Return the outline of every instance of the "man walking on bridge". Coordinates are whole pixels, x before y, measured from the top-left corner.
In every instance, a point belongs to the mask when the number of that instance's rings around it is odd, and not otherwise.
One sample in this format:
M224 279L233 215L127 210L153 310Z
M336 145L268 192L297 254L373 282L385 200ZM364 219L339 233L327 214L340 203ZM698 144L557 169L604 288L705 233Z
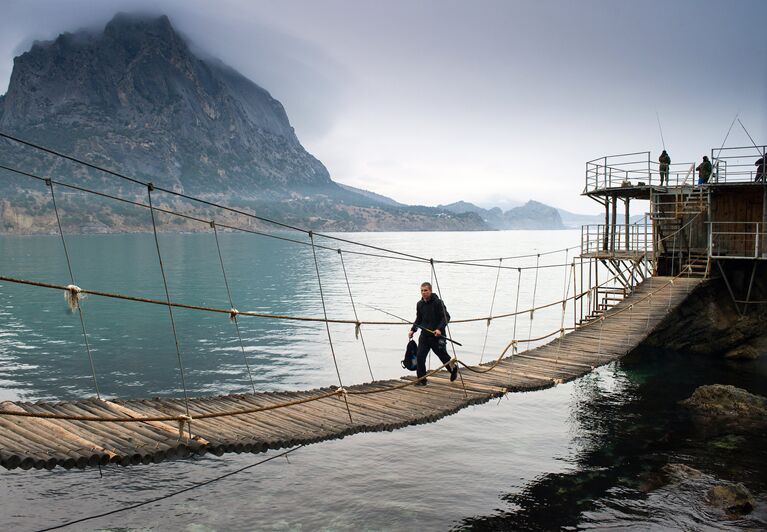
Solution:
M420 328L421 332L418 340L417 363L417 374L418 380L417 385L426 385L426 358L430 349L435 353L450 372L450 380L454 382L458 373L458 363L448 364L452 358L447 354L445 337L447 324L450 320L450 316L443 301L437 295L432 292L432 285L428 282L423 282L420 287L421 297L417 304L416 311L416 319L411 329L408 333L408 337L412 338L415 331Z

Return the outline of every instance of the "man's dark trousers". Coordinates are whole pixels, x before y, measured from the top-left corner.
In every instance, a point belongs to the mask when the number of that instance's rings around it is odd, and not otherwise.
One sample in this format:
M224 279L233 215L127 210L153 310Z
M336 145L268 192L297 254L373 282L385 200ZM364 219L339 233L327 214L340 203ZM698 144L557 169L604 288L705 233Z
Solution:
M437 355L443 364L448 363L451 359L446 348L446 339L434 337L431 333L421 332L418 343L417 360L417 378L426 375L426 359L430 348Z

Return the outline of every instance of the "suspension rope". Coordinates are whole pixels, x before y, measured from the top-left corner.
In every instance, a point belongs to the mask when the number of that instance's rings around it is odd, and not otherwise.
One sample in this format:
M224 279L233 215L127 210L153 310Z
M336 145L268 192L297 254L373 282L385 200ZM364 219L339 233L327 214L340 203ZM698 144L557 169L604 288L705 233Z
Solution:
M306 444L302 444L290 449L242 467L208 480L193 484L185 488L174 491L166 494L113 510L80 518L63 523L38 530L37 532L47 532L59 529L119 513L162 501L170 498L213 483L235 475L281 457L287 458L289 454L303 448Z
M448 315L444 301L441 297L445 296L440 287L435 267L433 262L431 262L431 269L436 287L440 295L440 301L442 306L443 314L445 321L445 327L448 337L452 337L452 333L450 332ZM458 357L456 352L455 343L450 342L451 349L453 353L453 357L451 361L443 364L443 367L450 369L449 363L458 364ZM468 396L463 378L459 372L459 376L464 394L464 398Z
M512 340L514 343L512 354L516 353L518 351L517 346L516 332L517 326L518 309L519 305L520 294L521 280L522 271L520 268L518 271L518 281L516 293L515 314L513 322Z
M501 270L500 267L502 264L503 258L499 258L499 267L496 276L490 307L489 316L487 320L486 327L480 359L480 364L482 364L483 358L485 351L489 332L489 328L491 323L494 305L495 300L498 286L499 278Z
M314 246L312 245L313 258L317 277L323 312L325 319L325 325L328 339L333 360L339 383L340 389L345 391L342 381L339 368L337 361L329 325L327 318L327 313L321 279L316 252ZM346 394L345 392L342 394L345 403L350 422L354 423ZM314 242L314 235L310 230L309 236L313 244Z
M513 371L514 365L514 355L518 353L518 345L516 337L517 319L517 315L515 314L514 319L511 345L512 349L509 364L509 389L512 384ZM521 268L518 272L518 280L516 292L515 312L518 310L521 284Z
M231 309L202 306L134 296L124 294L99 291L79 287L78 293L82 295L91 295L122 300L166 306L172 306L178 308L224 314L231 317ZM282 320L312 322L324 322L356 325L356 320L316 317L284 315L247 311L238 311L237 315L252 317ZM10 282L25 285L67 291L71 289L67 286L53 283L23 279L4 275L0 275L0 281ZM559 300L540 305L534 308L494 315L493 319L506 318L525 313L535 312L562 304L562 300ZM365 325L404 325L399 321L386 321L362 320L358 323ZM488 316L450 320L454 323L468 323L487 320ZM618 275L614 276L594 287L589 290L603 286L615 280ZM588 290L575 295L575 300L588 294Z
M538 275L539 271L537 267L540 259L540 255L538 255L536 259L536 264L534 286L533 294L532 298L529 323L528 338L531 336L534 316L534 312L538 280ZM527 350L531 349L530 348L530 340L528 340L527 345Z
M194 419L205 419L243 415L292 406L323 399L338 395L366 395L386 392L414 385L418 379L413 379L402 383L365 390L346 389L342 387L320 394L286 402L239 410L210 412L197 414ZM13 411L0 410L0 415L10 416L82 421L126 423L130 422L169 421L184 421L191 420L190 415L177 415L134 417L111 417L87 416L41 412ZM505 355L515 342L511 340L492 364L483 368L469 366L459 359L454 359L429 372L425 376L431 376L452 363L457 363L475 373L487 373L497 367ZM673 284L674 277L662 286L647 295L636 300L632 304L638 304L649 299L652 294L659 292ZM630 310L628 307L612 311L609 317L613 317ZM555 334L560 333L561 329L553 331L549 335L530 340L535 341L544 339ZM583 324L580 328L585 328L595 325L594 321ZM604 321L608 316L602 315L600 321L600 329Z
M564 323L567 305L567 299L562 300L562 308L560 328L560 333L559 342L557 350L557 364L560 355L562 342L564 337L565 333ZM565 290L565 296L569 291L571 275L568 275L566 279ZM574 278L574 268L569 272Z
M357 312L351 289L343 256L341 249L338 249L338 253L341 263L350 299L356 322L355 329L355 336L360 338L369 372L372 380L375 380L369 358L360 321Z
M139 207L150 208L147 204L60 181L56 181L14 168L0 164L1 169L41 181L50 181L60 186ZM425 258L401 253L394 250L369 245L337 237L327 237L356 245L375 249L391 254L385 255L353 250L343 250L348 254L354 254L373 257L408 261L413 262L429 262ZM306 246L310 247L311 243L239 226L216 222L218 226L230 229ZM467 261L452 261L435 259L433 262L462 266L489 268L496 268L496 266L485 264L479 264L485 259L475 259ZM155 211L202 223L208 225L214 220L206 219L172 210L155 207ZM212 204L203 200L198 200L210 206L233 212L239 215L248 216L248 213L216 204ZM336 248L315 243L317 248L336 252ZM567 264L550 264L539 267L553 268L567 266ZM545 255L561 252L563 250L556 250L548 252L540 254ZM504 269L516 269L516 266L505 266ZM155 190L167 192L166 190L155 186ZM304 232L308 234L308 230L297 228L296 230ZM524 258L528 255L520 255L512 258ZM315 236L327 236L319 235L315 233ZM572 247L564 249L575 249Z
M94 362L87 335L82 306L79 302L81 293L81 289L76 286L70 259L55 197L53 183L50 181L45 181L50 190L52 203L66 260L71 283L65 293L72 309L78 311L85 347L91 370L95 390L97 398L101 400L100 390L98 384Z
M230 318L235 327L244 362L253 393L255 394L256 390L245 350L244 344L238 322L238 316L239 312L234 305L230 289L222 255L215 221L210 223L210 225L213 231L224 282L230 306Z
M512 260L516 259L538 257L560 253L563 251L568 251L582 247L579 245L563 248L543 252L527 254L510 256L501 257L500 260ZM435 258L435 262L439 262L445 264L458 264L480 262L489 262L499 260L498 258L481 258L479 259L470 259L454 260L446 261L448 260L437 261Z
M173 307L170 303L170 296L158 238L152 200L152 191L155 189L151 183L147 187L147 192L150 210L154 239L164 287L175 346L183 391L184 401L188 425L189 438L192 437L191 417L189 410L189 401L185 378L185 374L173 312Z

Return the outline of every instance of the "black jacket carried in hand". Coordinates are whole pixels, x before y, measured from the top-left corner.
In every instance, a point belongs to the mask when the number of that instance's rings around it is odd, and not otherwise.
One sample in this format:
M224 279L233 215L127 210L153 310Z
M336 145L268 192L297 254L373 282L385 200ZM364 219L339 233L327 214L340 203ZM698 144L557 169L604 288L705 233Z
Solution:
M431 330L439 330L444 335L446 334L445 327L450 320L450 316L442 300L436 294L432 293L430 299L427 301L420 299L417 304L416 309L416 319L411 330L415 332L419 327Z

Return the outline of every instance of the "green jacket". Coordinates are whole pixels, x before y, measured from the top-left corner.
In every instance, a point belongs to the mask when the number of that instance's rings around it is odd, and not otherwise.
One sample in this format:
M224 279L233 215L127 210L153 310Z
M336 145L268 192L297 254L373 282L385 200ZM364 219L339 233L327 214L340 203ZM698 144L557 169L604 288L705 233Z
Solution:
M699 177L706 180L711 176L712 170L712 165L710 161L704 161L695 169L699 172Z

